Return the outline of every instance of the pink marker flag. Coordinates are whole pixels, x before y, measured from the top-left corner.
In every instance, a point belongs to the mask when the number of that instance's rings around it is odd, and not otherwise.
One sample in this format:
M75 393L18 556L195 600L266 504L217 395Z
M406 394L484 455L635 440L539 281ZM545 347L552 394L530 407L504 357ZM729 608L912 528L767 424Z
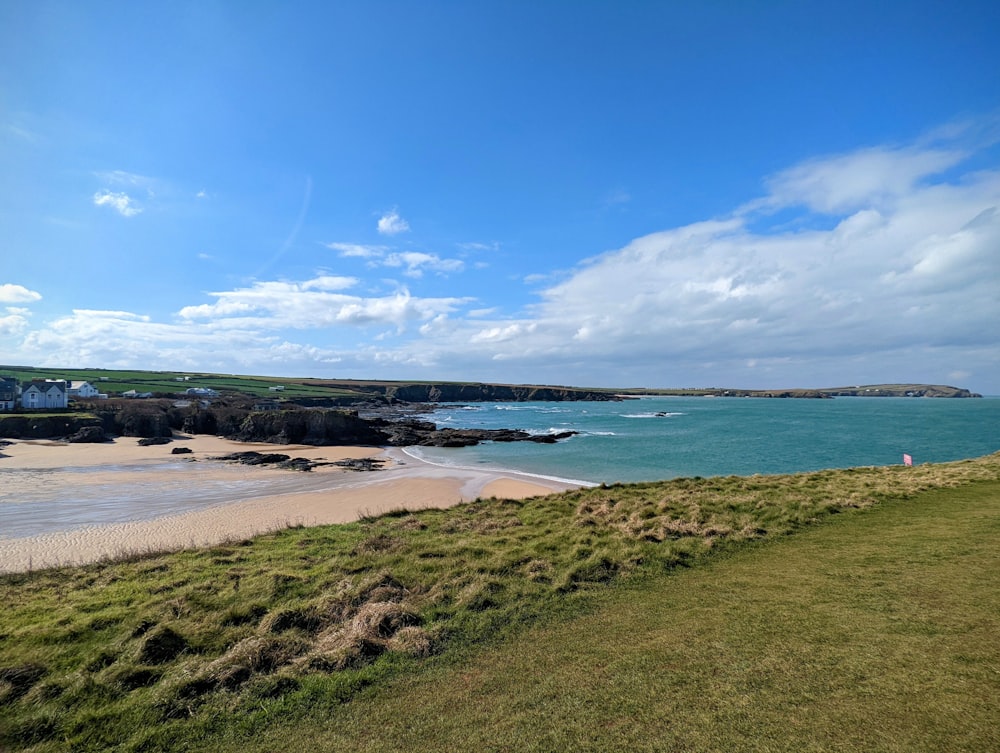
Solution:
M913 465L913 461L911 455L903 453L903 461L904 465L908 466L912 466Z

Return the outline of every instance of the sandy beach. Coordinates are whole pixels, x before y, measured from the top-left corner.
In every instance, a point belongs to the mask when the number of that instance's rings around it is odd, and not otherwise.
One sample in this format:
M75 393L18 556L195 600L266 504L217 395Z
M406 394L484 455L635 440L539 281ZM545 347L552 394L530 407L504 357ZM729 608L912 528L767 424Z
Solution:
M440 508L479 498L498 497L519 499L575 488L575 484L510 472L437 466L425 463L397 448L291 446L239 443L214 436L177 436L171 444L142 447L135 438L121 438L110 444L68 444L41 440L15 441L0 448L0 572L19 572L51 566L81 564L143 552L180 549L216 544L294 525L315 525L350 522L364 516L400 509ZM245 451L276 453L323 462L367 458L386 460L381 471L359 472L335 466L319 466L309 473L220 462L218 456ZM174 447L189 447L191 454L173 455Z

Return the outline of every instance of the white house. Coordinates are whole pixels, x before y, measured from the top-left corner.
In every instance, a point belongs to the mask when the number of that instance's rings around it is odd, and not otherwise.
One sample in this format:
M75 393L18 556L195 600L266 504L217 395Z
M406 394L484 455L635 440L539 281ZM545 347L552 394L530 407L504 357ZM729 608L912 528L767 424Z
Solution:
M68 397L93 398L98 397L100 393L98 389L94 387L87 381L70 381L68 389Z
M43 409L66 408L68 404L67 385L64 380L31 380L22 387L21 400L22 407L26 409Z
M219 393L215 389L200 387L191 387L186 390L185 394L190 396L209 397L218 397Z

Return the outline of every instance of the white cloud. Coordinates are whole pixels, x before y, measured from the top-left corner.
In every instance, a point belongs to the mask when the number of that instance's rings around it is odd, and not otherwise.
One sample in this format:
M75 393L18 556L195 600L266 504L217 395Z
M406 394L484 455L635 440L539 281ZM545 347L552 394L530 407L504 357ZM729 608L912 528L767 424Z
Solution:
M370 258L380 256L388 250L388 247L380 245L370 245L336 242L321 244L330 249L340 252L340 256L347 257Z
M387 235L394 235L409 231L410 229L408 222L399 215L397 210L394 209L382 215L378 221L377 225L377 229L380 234Z
M622 383L628 368L654 384L671 384L669 372L721 374L708 382L738 383L741 376L773 385L785 374L802 374L807 387L860 379L863 373L931 381L962 373L986 377L1000 358L1000 294L1000 170L956 173L958 151L909 149L869 149L794 166L772 181L770 196L735 209L733 217L696 223L637 238L623 248L586 261L563 280L541 291L541 300L518 317L475 322L470 315L447 331L413 344L438 363L475 364L498 361L527 379L585 369L605 383ZM756 219L781 205L807 220L819 213L844 213L833 229L754 230Z
M78 312L28 332L26 312L9 308L0 321L1 332L25 336L17 359L42 365L80 362L160 368L257 368L264 372L328 373L322 364L335 364L341 375L402 378L417 377L621 385L831 386L881 381L974 381L960 385L1000 394L1000 294L1000 170L980 154L973 169L963 170L962 151L937 140L934 144L871 148L794 165L769 179L764 197L733 208L732 214L651 233L553 276L529 278L542 286L532 304L513 312L505 300L480 300L467 312L472 296L422 297L403 289L372 293L357 278L318 274L302 281L272 280L214 292L181 308L173 322L159 322L127 312ZM332 242L329 249L412 275L461 271L464 262L428 253ZM41 297L21 286L0 285L0 303L28 303ZM766 227L778 209L781 226Z
M133 199L124 192L114 192L107 190L97 191L93 196L93 202L95 206L108 206L126 217L131 217L143 212L142 208L136 205Z
M19 335L27 329L29 323L27 310L13 307L6 307L7 315L0 315L0 337L9 337Z
M40 293L26 288L20 285L8 283L0 284L0 303L27 303L39 301L43 298Z
M922 149L912 147L895 149L879 147L831 157L810 160L778 173L765 181L770 195L753 207L769 206L773 208L802 205L821 213L853 212L866 207L878 207L889 201L907 194L922 180L951 168L968 156L962 150Z
M323 276L301 282L286 282L272 281L258 282L247 288L208 294L216 299L215 303L184 307L178 313L180 319L190 321L209 320L218 328L258 328L263 331L286 329L313 329L347 325L355 326L388 325L403 331L408 323L427 321L442 313L450 313L468 300L461 298L418 298L403 289L390 295L365 297L337 292L356 285L357 279L346 277Z
M425 270L442 274L461 271L464 267L464 262L458 259L442 259L436 255L419 252L402 252L392 254L385 258L383 265L391 267L405 267L404 274L413 277L420 277Z

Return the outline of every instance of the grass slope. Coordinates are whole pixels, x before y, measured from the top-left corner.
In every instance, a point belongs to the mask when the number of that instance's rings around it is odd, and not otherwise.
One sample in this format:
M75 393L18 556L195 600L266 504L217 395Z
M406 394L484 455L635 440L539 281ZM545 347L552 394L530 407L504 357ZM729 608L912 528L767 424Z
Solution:
M697 568L607 591L587 615L542 625L473 658L397 682L378 694L343 707L331 717L277 729L248 743L247 752L306 746L315 751L830 751L943 752L1000 750L1000 567L1000 487L995 483L926 493L911 503L889 506Z
M0 748L42 751L240 749L274 729L350 748L388 746L410 722L369 724L350 715L361 698L410 673L441 672L458 656L491 641L517 637L540 620L556 631L557 617L578 615L609 593L608 584L637 582L749 549L836 515L894 503L937 488L973 489L972 483L1000 483L1000 455L950 464L819 472L792 476L699 479L595 488L520 502L480 501L448 510L386 516L345 526L293 529L223 547L0 578L0 596L5 606L0 633ZM515 687L507 704L523 704L520 723L482 719L484 749L498 749L523 736L540 751L563 740L577 748L599 731L605 742L654 747L682 722L659 717L644 699L654 690L640 682L641 674L663 674L675 660L658 656L639 616L615 605L623 620L600 629L606 659L584 665L583 679L571 679L570 661L544 662L548 648L516 672L542 679L541 688ZM742 712L725 699L756 676L777 700L787 694L778 683L795 663L776 656L758 662L749 651L734 664L747 673L719 683L715 705L699 712L732 727ZM633 653L634 674L606 676L612 689L562 704L569 686L603 678L603 668L630 645L650 648ZM722 635L703 644L702 662L678 675L680 686L697 687L699 672L716 678L732 651ZM758 626L762 642L795 633L798 608L791 598L783 609L792 622ZM839 628L816 644L846 645L852 630ZM978 597L971 585L955 589L955 604L964 605ZM577 627L562 637L563 655L576 653ZM619 707L613 725L590 705ZM643 733L624 721L631 716L656 722ZM462 734L433 715L420 724ZM337 728L357 727L342 741L327 730L332 720ZM645 585L630 598L663 601ZM995 509L980 511L995 533ZM789 589L773 568L778 596ZM698 596L684 610L698 612L704 597ZM969 641L971 661L980 661L976 642ZM702 635L692 622L685 643ZM759 686L749 685L745 691L749 705ZM527 714L540 703L548 717ZM734 598L745 589L725 585ZM468 723L485 713L475 706ZM929 564L914 560L916 574ZM467 683L456 675L457 692ZM808 659L808 640L799 654ZM750 614L740 606L733 617ZM796 723L809 726L808 713Z

